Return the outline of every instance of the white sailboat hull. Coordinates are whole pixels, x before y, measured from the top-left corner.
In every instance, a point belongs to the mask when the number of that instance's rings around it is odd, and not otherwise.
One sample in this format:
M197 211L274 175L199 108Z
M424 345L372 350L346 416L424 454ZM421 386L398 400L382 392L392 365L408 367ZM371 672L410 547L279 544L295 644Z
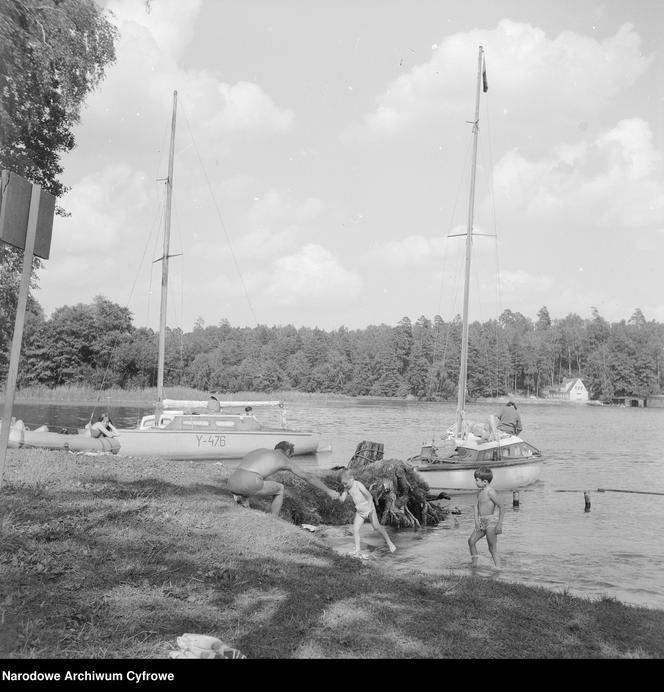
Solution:
M427 464L422 464L415 467L417 472L429 486L431 492L461 493L478 491L474 476L474 471L482 465L488 466L494 474L490 486L497 491L513 491L533 484L538 480L541 472L542 459L525 459L483 463L462 463L450 461L444 461Z
M12 430L8 442L8 448L37 448L78 452L110 453L125 457L137 457L156 456L167 459L214 460L241 458L250 451L259 448L273 448L280 441L287 440L295 446L294 455L316 454L320 443L320 436L317 432L304 431L300 432L280 429L253 431L204 432L196 431L171 431L162 429L142 430L121 430L118 437L110 438L105 437L95 438L85 434L65 434L46 431Z
M122 456L157 456L169 459L207 459L211 460L240 458L254 449L263 448L273 449L278 442L286 440L292 443L295 448L294 455L313 454L317 452L321 437L317 432L277 429L268 429L253 431L230 431L218 432L153 429L151 430L121 430L117 439L120 443L120 448L117 453Z

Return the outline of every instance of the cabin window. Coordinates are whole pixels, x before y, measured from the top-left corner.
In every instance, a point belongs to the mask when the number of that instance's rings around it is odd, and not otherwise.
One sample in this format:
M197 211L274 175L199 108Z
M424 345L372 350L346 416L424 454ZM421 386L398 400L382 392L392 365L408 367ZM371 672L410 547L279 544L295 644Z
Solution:
M191 418L185 418L181 419L181 421L183 428L189 427L193 427L202 428L202 427L209 428L209 421L203 418L204 419L193 417Z

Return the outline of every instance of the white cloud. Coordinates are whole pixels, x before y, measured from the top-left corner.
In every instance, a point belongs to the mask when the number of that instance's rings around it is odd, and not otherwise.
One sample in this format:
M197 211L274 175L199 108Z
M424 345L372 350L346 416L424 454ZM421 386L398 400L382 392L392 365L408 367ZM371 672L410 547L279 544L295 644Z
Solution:
M647 123L637 118L620 121L614 128L601 133L592 141L557 147L548 158L530 162L515 151L509 152L497 163L495 171L495 188L498 200L504 204L506 209L515 212L523 211L551 222L565 215L571 215L586 227L623 228L663 227L664 221L664 174L661 155L653 148L652 135Z
M135 150L136 140L154 140L156 132L167 131L170 126L172 93L179 91L178 122L185 120L195 141L206 142L200 153L206 155L227 147L229 134L244 132L271 134L288 131L292 126L295 117L291 110L279 107L259 85L243 80L230 84L222 81L216 72L203 69L182 69L177 62L192 39L201 4L201 0L160 0L151 4L151 11L147 13L142 0L117 0L109 4L120 32L120 38L116 46L117 62L109 67L102 88L92 93L82 114L82 123L106 132L116 151Z
M152 0L147 10L145 0L110 0L107 4L107 8L112 12L118 24L123 31L129 31L131 26L134 35L141 33L149 34L156 47L160 51L171 55L175 59L179 58L186 47L192 39L195 22L201 9L202 0Z
M447 113L457 114L468 110L470 88L477 73L477 45L485 46L489 89L499 94L505 112L517 110L523 115L552 108L563 117L577 118L584 114L597 111L606 102L634 83L645 71L653 58L641 55L639 36L630 24L622 25L614 36L601 41L571 32L563 32L553 39L548 38L542 29L503 18L494 30L475 30L450 36L434 45L431 59L394 80L379 98L375 111L364 116L362 127L346 133L346 137L394 135Z
M267 290L266 301L279 307L288 306L335 306L352 304L360 295L363 285L361 277L341 266L337 257L320 245L307 244L297 253L277 259Z
M394 240L387 242L384 246L377 249L372 255L371 260L376 256L380 260L393 267L415 266L441 258L443 253L445 242L444 238L435 238L413 235L400 240Z

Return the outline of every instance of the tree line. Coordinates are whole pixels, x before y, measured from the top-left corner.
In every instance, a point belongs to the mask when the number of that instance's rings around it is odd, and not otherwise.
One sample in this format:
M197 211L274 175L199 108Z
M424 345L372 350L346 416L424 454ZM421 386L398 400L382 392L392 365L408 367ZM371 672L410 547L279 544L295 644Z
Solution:
M216 326L206 326L200 319L191 331L166 329L164 386L189 386L200 390L230 393L242 391L269 392L283 390L428 399L452 399L456 397L460 361L461 317L446 322L438 315L431 320L423 316L413 322L406 316L394 326L383 324L352 330L342 327L329 332L318 328L285 326L234 327L224 318ZM622 396L646 396L662 392L662 362L664 358L664 325L647 319L638 308L628 321L608 323L594 307L588 320L574 314L552 320L546 307L542 307L535 321L506 309L497 320L470 323L467 388L469 398L502 396L511 393L541 397L568 377L581 377L592 399L607 400ZM17 387L79 385L100 389L115 388L133 389L157 386L158 334L150 328L133 326L131 311L98 295L93 303L60 307L47 319L35 300L27 317ZM0 370L6 375L9 353L0 353ZM0 342L9 343L11 334L0 334Z

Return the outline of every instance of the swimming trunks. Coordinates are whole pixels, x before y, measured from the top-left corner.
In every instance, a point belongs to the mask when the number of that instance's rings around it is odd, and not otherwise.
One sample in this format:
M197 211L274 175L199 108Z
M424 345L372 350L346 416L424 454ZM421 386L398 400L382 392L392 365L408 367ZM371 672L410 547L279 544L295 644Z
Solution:
M499 517L495 515L487 515L479 517L480 531L486 531L490 527L495 528L498 523Z
M235 494L246 496L254 495L262 489L264 481L263 477L258 473L245 469L236 469L230 477L228 481L228 488Z
M366 501L362 501L356 505L356 512L364 519L369 519L374 509L373 504Z

